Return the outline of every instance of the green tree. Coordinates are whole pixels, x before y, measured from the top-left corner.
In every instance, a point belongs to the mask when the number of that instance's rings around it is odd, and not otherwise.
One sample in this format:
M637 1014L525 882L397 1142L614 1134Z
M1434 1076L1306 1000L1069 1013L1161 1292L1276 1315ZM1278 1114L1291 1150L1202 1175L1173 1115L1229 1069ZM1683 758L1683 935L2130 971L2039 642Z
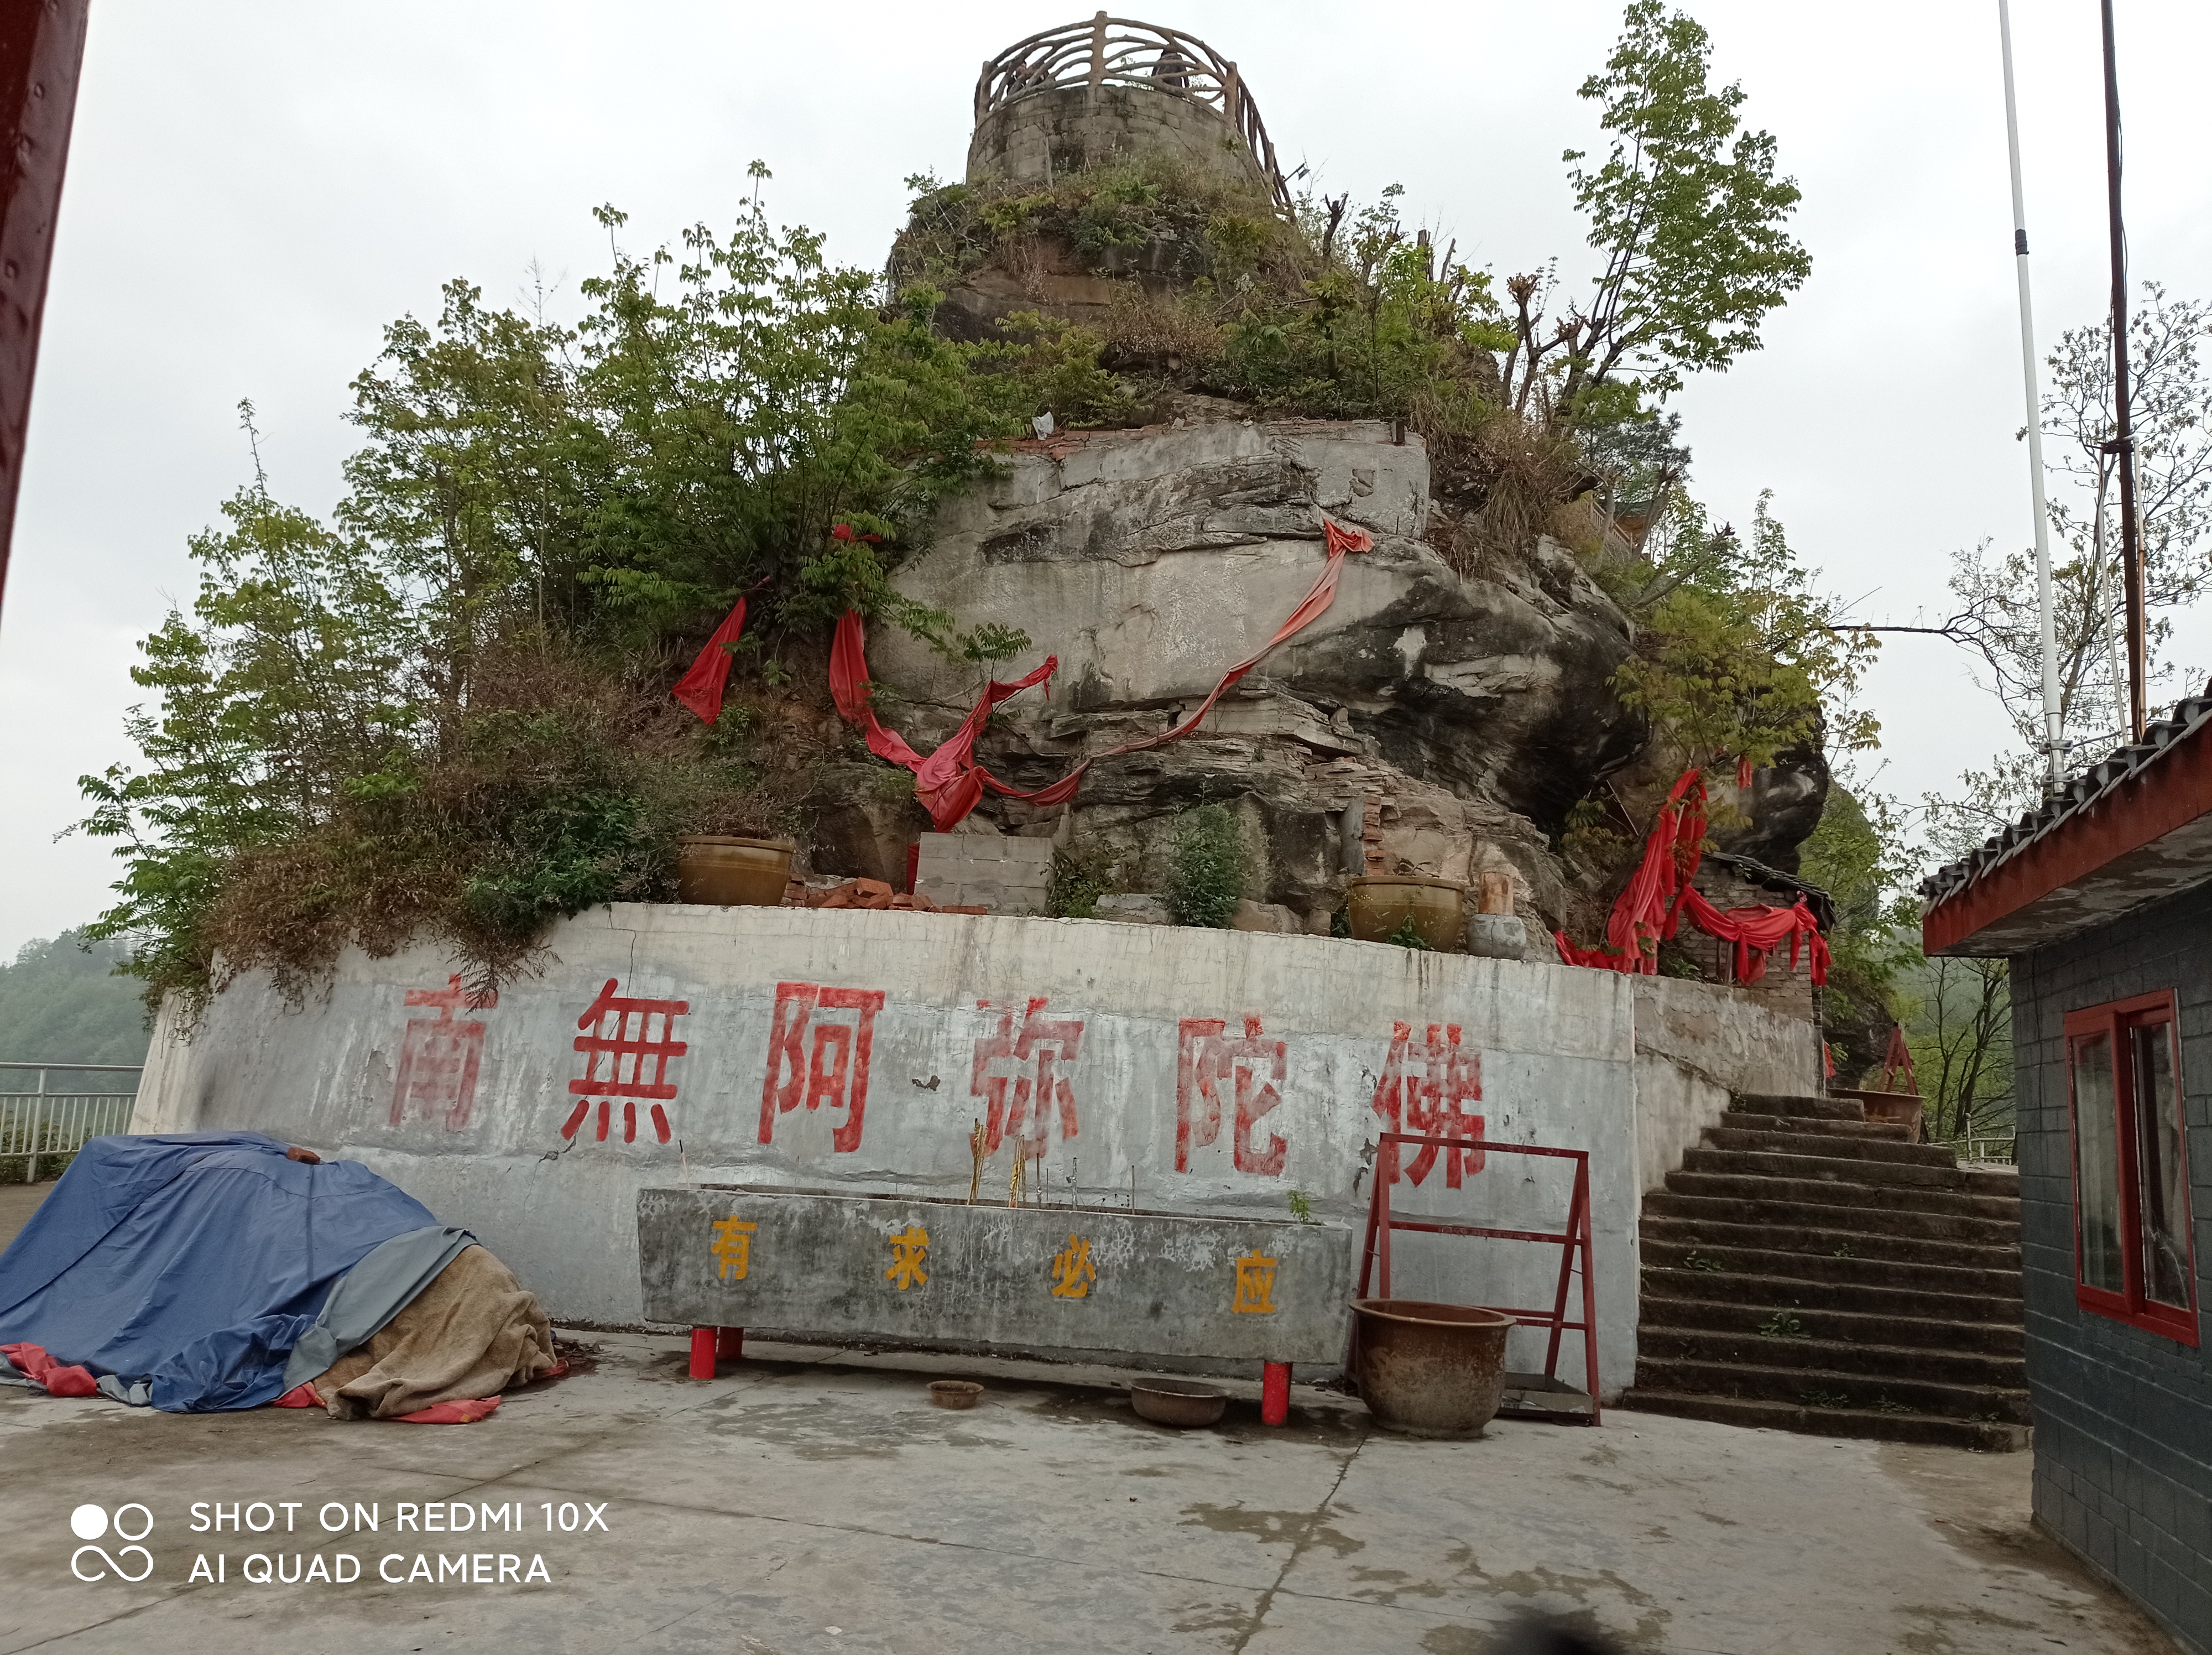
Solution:
M1741 130L1741 86L1709 87L1710 37L1686 12L1668 13L1659 0L1631 0L1620 39L1603 70L1586 79L1578 94L1601 106L1601 127L1613 136L1607 160L1590 171L1580 150L1565 155L1601 266L1588 297L1571 300L1556 322L1546 313L1558 285L1550 272L1511 278L1516 340L1504 368L1513 407L1525 413L1537 403L1575 417L1614 418L1647 394L1664 399L1689 372L1724 369L1741 354L1759 348L1759 325L1809 274L1810 256L1784 228L1802 194L1792 179L1777 176L1777 143L1770 132Z
M149 1041L143 1007L129 978L115 974L122 951L112 944L88 943L82 930L70 930L50 940L34 940L21 946L12 963L0 964L0 1061L132 1064L143 1062ZM69 1076L50 1076L49 1089L66 1088Z

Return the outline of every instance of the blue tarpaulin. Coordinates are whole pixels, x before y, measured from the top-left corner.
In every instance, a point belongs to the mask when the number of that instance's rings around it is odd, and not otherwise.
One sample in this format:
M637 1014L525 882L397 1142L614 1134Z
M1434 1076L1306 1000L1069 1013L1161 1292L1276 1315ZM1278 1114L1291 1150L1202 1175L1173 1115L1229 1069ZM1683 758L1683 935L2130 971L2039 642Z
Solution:
M40 1344L57 1361L147 1385L153 1407L172 1412L254 1408L282 1395L288 1353L315 1320L334 1284L381 1242L438 1223L425 1207L357 1162L307 1164L287 1159L285 1144L256 1133L98 1137L88 1141L0 1260L0 1344Z

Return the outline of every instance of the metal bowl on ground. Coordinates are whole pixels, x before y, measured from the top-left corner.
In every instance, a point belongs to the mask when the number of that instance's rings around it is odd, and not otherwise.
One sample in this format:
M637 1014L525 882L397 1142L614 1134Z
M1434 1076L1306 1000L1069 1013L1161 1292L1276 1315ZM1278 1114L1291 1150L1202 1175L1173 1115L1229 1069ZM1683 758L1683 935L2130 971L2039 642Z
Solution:
M1352 1300L1358 1330L1357 1376L1361 1396L1380 1427L1395 1433L1426 1438L1462 1439L1479 1436L1501 1405L1504 1384L1503 1359L1507 1333L1518 1323L1511 1315L1485 1308L1424 1301L1370 1299Z
M1226 1393L1200 1382L1168 1378L1147 1378L1131 1381L1130 1392L1133 1409L1140 1417L1153 1422L1177 1427L1206 1427L1217 1423L1226 1409Z
M930 1383L929 1389L932 1401L937 1407L963 1411L974 1407L984 1388L979 1382L958 1380L939 1380Z

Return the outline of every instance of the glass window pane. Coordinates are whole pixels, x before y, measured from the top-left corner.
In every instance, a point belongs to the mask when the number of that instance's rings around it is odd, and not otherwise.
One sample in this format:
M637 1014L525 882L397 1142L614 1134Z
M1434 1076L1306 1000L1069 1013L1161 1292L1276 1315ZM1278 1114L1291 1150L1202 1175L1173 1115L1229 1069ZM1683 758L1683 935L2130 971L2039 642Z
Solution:
M2120 1230L2119 1168L2111 1037L2102 1032L2075 1040L2072 1058L2081 1282L2115 1293L2125 1291Z
M2148 1299L2186 1310L2191 1305L2188 1241L2188 1194L2185 1178L2181 1110L2175 1080L2171 1023L2162 1022L2130 1029L2134 1068L2143 1292Z

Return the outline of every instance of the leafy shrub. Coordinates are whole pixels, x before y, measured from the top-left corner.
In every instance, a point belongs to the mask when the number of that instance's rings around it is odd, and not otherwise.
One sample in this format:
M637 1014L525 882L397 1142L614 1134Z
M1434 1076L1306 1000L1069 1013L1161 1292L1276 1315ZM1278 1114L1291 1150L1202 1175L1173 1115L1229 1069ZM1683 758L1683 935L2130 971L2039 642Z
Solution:
M1431 946L1413 917L1408 915L1385 940L1388 943L1414 950L1425 952L1429 951Z
M1179 814L1175 824L1166 902L1176 924L1208 928L1227 928L1236 911L1251 864L1234 815L1224 806L1210 803Z
M1051 860L1047 909L1055 917L1086 919L1096 918L1097 897L1116 889L1116 871L1109 855L1073 846L1054 850Z

